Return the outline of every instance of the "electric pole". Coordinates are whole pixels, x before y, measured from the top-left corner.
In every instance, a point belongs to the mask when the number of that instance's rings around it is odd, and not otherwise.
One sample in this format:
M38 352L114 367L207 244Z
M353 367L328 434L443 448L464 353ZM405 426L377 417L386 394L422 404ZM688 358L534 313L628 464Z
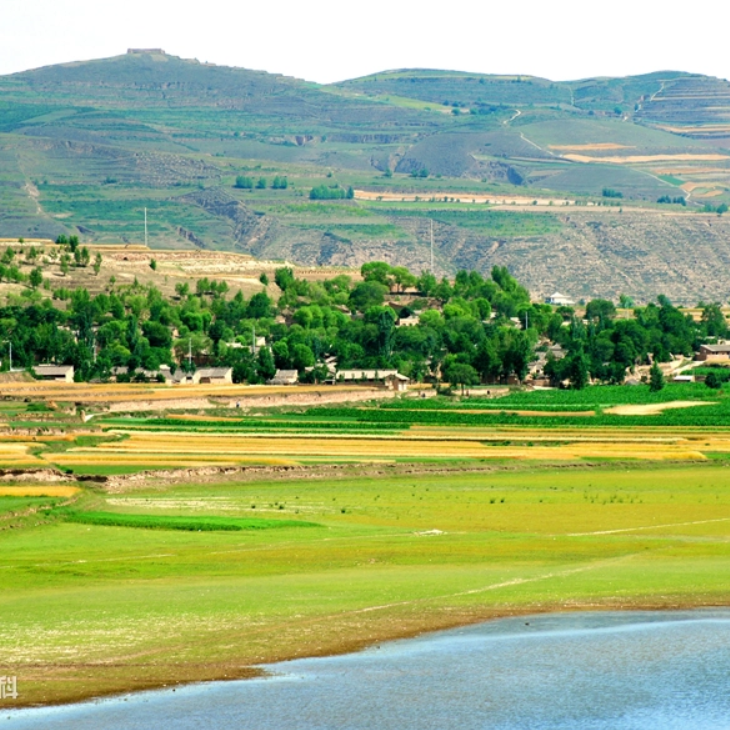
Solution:
M433 226L433 221L431 218L430 223L430 269L432 276L434 273L434 253L433 249L434 245Z

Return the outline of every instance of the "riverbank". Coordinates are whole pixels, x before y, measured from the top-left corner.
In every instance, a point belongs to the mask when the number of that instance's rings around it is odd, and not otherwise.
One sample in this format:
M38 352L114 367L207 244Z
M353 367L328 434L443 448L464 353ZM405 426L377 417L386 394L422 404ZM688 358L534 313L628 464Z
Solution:
M269 730L291 727L307 730L329 727L368 730L373 727L397 727L405 730L443 727L546 730L557 727L574 730L592 727L616 730L723 727L730 711L730 699L724 691L730 671L730 609L658 612L586 612L530 615L489 622L376 646L359 653L265 665L268 677L241 682L221 682L169 688L72 705L8 712L5 725L12 730L75 728L79 730L145 730L152 726L216 730L237 726Z

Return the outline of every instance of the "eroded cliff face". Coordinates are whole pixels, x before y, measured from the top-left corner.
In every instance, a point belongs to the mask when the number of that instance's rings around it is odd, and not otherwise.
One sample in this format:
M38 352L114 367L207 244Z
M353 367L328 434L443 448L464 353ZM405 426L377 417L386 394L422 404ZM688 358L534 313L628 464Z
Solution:
M678 304L696 304L698 300L726 302L730 297L730 217L704 214L664 214L655 212L606 210L580 211L573 210L569 213L555 213L559 226L557 231L534 237L488 237L436 222L434 226L436 274L451 274L462 267L489 272L494 265L507 265L514 275L538 298L559 289L576 299L597 297L616 298L623 292L640 301L649 301L664 293ZM430 268L430 250L428 221L421 219L398 219L398 225L407 235L400 240L386 238L368 241L349 241L333 235L294 232L274 225L249 250L251 254L267 258L284 258L303 265L331 266L358 266L369 260L384 260L396 265L404 265L416 272Z

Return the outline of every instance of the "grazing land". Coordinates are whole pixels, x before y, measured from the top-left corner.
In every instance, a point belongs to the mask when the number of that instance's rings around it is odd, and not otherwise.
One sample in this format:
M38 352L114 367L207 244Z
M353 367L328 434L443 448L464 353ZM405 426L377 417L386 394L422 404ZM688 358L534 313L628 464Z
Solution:
M349 651L388 639L505 615L556 610L663 608L727 604L730 561L730 422L723 419L730 397L697 383L650 393L648 386L599 386L580 391L517 392L502 398L401 398L336 406L262 405L252 393L251 402L205 409L117 413L94 400L95 416L87 422L58 408L31 437L22 426L4 431L2 466L27 468L4 473L0 496L0 596L3 669L19 677L19 704L51 703L183 682L254 676L265 661ZM130 402L142 386L118 384L110 391ZM38 416L21 400L13 401L17 420ZM651 415L621 415L620 407L649 407Z

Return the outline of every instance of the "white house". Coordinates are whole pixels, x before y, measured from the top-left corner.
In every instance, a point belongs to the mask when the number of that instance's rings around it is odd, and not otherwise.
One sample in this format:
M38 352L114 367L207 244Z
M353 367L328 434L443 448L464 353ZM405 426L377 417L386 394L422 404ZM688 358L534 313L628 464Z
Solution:
M334 382L350 382L377 385L386 389L401 392L407 391L408 386L410 379L394 370L356 369L350 370L339 370L336 372Z
M70 383L74 381L74 365L66 365L58 366L50 364L43 364L41 365L36 365L33 369L39 379L46 381L68 382Z
M232 384L232 368L228 367L211 367L209 368L202 368L193 373L191 380L193 384Z
M546 303L557 306L571 306L576 303L571 298L556 291L550 296L545 299Z

